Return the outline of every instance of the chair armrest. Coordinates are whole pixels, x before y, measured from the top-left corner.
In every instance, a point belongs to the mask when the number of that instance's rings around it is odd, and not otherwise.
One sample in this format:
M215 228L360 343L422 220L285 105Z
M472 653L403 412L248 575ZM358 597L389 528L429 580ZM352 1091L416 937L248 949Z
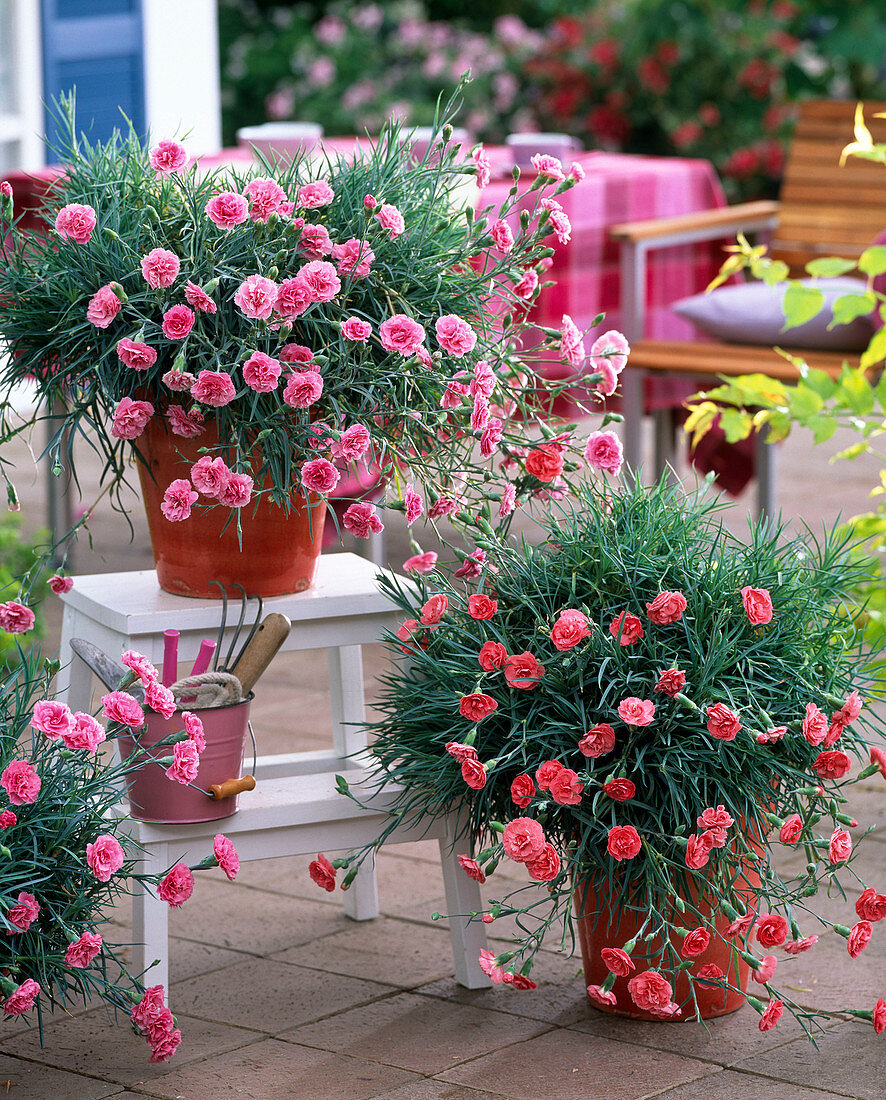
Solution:
M610 237L621 242L655 248L706 240L712 240L747 230L772 228L777 224L779 205L777 201L761 200L669 218L653 219L617 225L610 228Z

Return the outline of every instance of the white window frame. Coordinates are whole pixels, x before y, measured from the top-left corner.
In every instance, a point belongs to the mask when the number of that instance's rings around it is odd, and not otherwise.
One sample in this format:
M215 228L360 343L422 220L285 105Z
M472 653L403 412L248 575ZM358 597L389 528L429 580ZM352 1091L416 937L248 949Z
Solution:
M42 58L40 5L34 0L9 0L12 16L13 76L15 82L16 104L13 110L9 104L0 104L0 143L11 144L14 150L10 169L33 171L45 165L45 155L42 94Z

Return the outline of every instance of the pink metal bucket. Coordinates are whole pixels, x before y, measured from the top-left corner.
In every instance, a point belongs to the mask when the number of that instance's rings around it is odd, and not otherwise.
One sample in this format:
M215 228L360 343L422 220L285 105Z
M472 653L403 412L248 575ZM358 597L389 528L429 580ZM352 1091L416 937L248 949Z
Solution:
M202 791L209 791L211 785L240 779L252 695L245 700L235 704L197 711L204 728L206 747L200 756L199 771L192 787L167 778L163 767L149 764L129 776L128 796L133 818L162 823L197 823L229 817L237 811L237 795L214 800ZM139 739L139 745L154 757L172 756L172 746L166 745L151 752L152 745L168 735L184 728L179 711L167 720L157 713L146 712L147 727ZM124 758L135 750L135 741L130 735L119 735L120 753Z

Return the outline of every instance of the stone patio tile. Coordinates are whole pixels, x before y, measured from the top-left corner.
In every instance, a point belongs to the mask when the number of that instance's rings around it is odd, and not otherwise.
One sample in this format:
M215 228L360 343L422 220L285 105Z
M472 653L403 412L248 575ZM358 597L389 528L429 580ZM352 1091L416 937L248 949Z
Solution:
M7 1056L0 1054L0 1092L18 1100L47 1100L51 1097L55 1100L100 1100L107 1097L120 1095L116 1084L96 1080L49 1068L44 1065Z
M190 902L179 910L170 911L170 935L200 942L266 956L309 941L315 937L347 928L349 924L342 911L320 902L280 895L231 883L205 882ZM173 969L173 980L178 978Z
M798 1003L808 1008L835 1011L850 1008L872 1009L878 998L886 994L886 927L879 923L874 925L873 939L867 949L854 961L847 953L847 941L833 932L823 935L817 944L809 951L790 959L779 959L778 988L784 988ZM849 926L857 919L854 909L850 909L851 915L845 922Z
M37 1032L15 1036L4 1042L4 1053L25 1058L34 1062L131 1087L137 1082L152 1082L168 1073L170 1064L153 1064L149 1063L150 1049L145 1039L134 1034L122 1013L115 1019L107 1009L99 1009L77 1018L52 1025L44 1030L45 1046L42 1050ZM254 1031L190 1017L174 1008L183 1039L172 1064L180 1066L217 1055L257 1041L261 1037ZM40 1099L55 1100L55 1094L46 1089Z
M804 1032L793 1017L786 1012L777 1028L761 1034L758 1027L759 1015L747 1005L736 1013L707 1021L704 1025L691 1021L679 1022L648 1022L615 1016L599 1011L588 1004L584 1019L569 1026L574 1030L639 1046L675 1052L726 1067L797 1039L803 1039ZM815 1049L809 1044L810 1055ZM838 1026L838 1022L832 1022L829 1026Z
M882 1044L870 1025L866 1027L853 1022L829 1030L819 1043L820 1052L816 1052L806 1041L798 1040L737 1064L735 1068L743 1069L794 1084L848 1095L859 1100L881 1100L884 1093L884 1054Z
M243 954L210 944L171 936L169 940L170 962L170 972L174 982L183 980L220 969L242 960ZM130 945L119 949L120 957L128 967L131 963L132 949ZM120 938L131 942L131 930L128 926ZM151 971L145 975L145 984L151 984Z
M443 1079L499 1094L512 1100L600 1100L640 1100L666 1088L718 1073L712 1065L668 1052L649 1050L568 1030L556 1030L458 1066L439 1075Z
M177 1100L290 1100L367 1100L391 1096L394 1090L420 1079L402 1070L372 1061L363 1061L328 1052L267 1039L248 1048L192 1065L171 1070L162 1080L155 1080L145 1087L149 1095Z
M450 938L445 930L421 926L381 916L375 921L355 923L346 931L312 941L308 944L282 952L274 958L325 972L346 975L411 988L453 972L453 962Z
M520 992L500 985L481 990L469 990L461 986L450 976L420 987L414 992L483 1009L490 1009L563 1026L582 1020L592 1011L586 1002L583 983L579 974L581 967L580 960L568 958L564 955L546 953L537 957L530 977L539 984L537 990Z
M426 1079L419 1082L402 1086L389 1093L385 1093L383 1100L501 1100L501 1093L482 1092L434 1079Z
M655 1100L733 1100L744 1097L754 1100L854 1100L845 1094L791 1085L786 1087L785 1082L748 1074L726 1070L712 1077L708 1077L655 1094Z
M424 1074L436 1074L449 1067L492 1050L518 1043L544 1031L546 1026L538 1022L449 1002L438 1001L408 993L403 993L372 1005L346 1012L327 1020L291 1031L279 1037L360 1058L372 1059Z
M348 1009L394 992L392 986L322 972L267 959L250 959L213 974L191 979L174 986L173 1010L233 1024L246 1024L271 1035Z

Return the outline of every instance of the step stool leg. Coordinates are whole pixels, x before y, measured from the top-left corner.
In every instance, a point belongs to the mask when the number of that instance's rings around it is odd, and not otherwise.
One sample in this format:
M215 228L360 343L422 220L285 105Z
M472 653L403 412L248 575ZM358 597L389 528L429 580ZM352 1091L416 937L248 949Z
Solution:
M349 888L343 895L343 904L345 915L354 921L363 921L376 918L379 914L379 906L374 856L370 855L363 863L359 872Z
M132 916L133 936L133 973L139 975L154 962L159 961L144 976L143 980L146 986L162 985L166 991L168 1005L169 983L168 933L168 905L137 882L133 884ZM168 845L164 842L146 846L141 858L136 865L136 873L152 875L164 872L168 866Z
M329 648L328 655L334 751L343 758L366 749L367 740L364 727L365 715L361 645ZM360 921L378 917L379 910L375 866L374 860L367 859L350 888L344 895L344 911L349 918Z
M448 822L446 835L439 839L439 844L452 948L455 979L461 985L470 989L488 988L492 983L479 966L479 954L487 945L485 927L480 920L469 921L467 914L484 911L479 884L468 876L457 861L459 832L456 821Z

